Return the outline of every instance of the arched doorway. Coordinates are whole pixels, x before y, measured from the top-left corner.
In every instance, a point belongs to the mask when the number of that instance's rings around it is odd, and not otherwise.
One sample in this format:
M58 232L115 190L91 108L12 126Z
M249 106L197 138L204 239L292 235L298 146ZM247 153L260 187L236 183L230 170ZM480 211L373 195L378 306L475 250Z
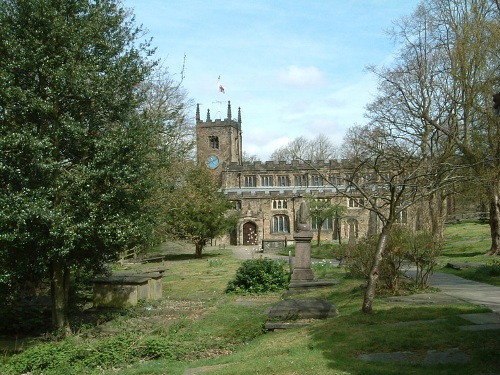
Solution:
M257 243L257 228L255 223L251 222L248 222L243 225L243 245L256 245Z

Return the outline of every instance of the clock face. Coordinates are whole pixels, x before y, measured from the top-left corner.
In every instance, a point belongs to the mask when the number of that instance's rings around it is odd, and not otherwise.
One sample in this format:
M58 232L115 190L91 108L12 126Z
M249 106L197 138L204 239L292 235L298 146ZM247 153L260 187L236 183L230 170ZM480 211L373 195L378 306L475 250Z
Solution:
M213 169L217 168L219 164L219 160L217 156L212 155L207 158L206 163L209 168Z

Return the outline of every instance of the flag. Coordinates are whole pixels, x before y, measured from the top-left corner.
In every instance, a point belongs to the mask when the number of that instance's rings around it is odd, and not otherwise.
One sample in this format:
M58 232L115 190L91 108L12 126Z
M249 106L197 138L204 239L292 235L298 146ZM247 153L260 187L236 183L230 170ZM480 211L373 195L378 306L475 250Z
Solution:
M225 93L225 90L223 86L221 85L219 85L219 91L223 93Z

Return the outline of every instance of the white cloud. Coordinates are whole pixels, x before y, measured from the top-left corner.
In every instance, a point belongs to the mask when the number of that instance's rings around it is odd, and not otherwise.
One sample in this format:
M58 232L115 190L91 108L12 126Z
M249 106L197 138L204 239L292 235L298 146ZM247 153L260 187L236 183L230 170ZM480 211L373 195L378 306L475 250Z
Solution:
M294 65L290 65L284 70L279 73L278 80L282 83L286 85L298 87L303 88L309 88L318 87L326 84L325 74L320 70L316 67L312 66L302 68L298 66Z

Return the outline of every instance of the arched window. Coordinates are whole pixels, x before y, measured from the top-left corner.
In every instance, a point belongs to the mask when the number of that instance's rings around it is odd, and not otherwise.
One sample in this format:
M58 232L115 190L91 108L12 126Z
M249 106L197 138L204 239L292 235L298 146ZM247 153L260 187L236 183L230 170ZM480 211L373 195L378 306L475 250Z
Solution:
M333 228L333 219L334 218L330 217L325 220L324 221L322 225L322 230L332 230ZM318 230L318 226L319 227L317 219L314 217L312 217L312 229L314 230Z
M290 229L289 220L288 216L284 215L274 215L272 219L272 225L271 232L274 233L290 233Z
M209 136L209 143L211 148L214 149L219 149L219 138L216 136Z

